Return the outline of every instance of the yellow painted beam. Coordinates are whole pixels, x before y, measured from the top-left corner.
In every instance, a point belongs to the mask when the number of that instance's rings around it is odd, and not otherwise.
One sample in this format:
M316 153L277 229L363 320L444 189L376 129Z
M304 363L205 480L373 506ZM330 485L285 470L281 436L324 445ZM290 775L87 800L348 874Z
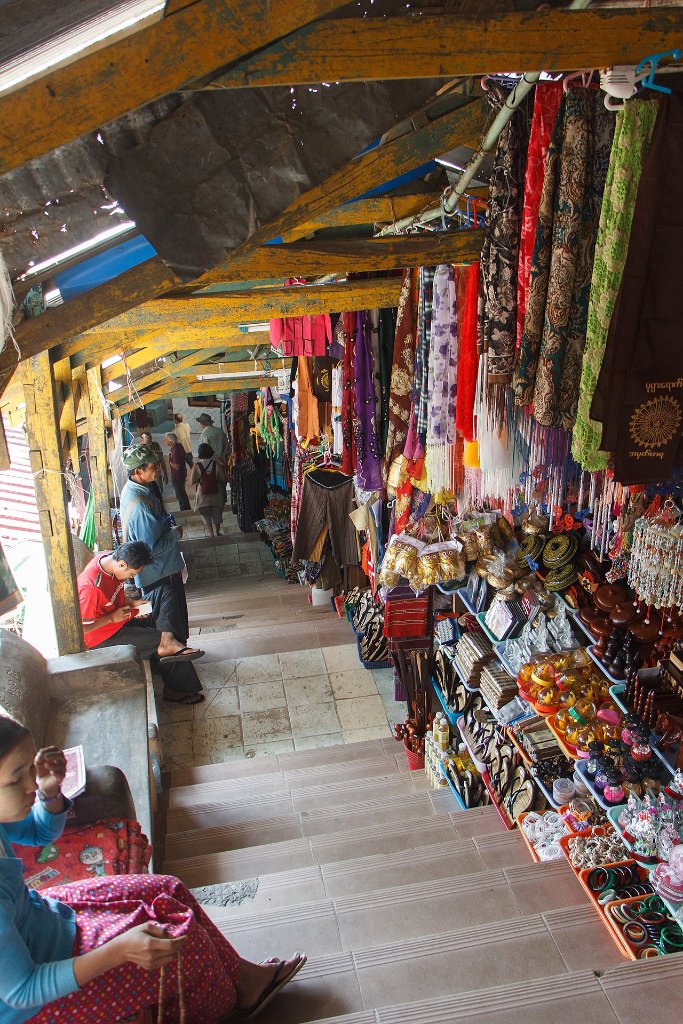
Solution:
M87 371L87 392L85 396L88 443L90 481L94 496L96 539L99 550L110 550L113 546L113 538L111 522L111 500L109 491L108 474L107 436L104 410L100 396L101 384L99 368L92 368Z
M408 216L413 216L440 203L441 190L393 196L378 196L345 204L299 225L297 232L288 232L282 237L285 243L324 229L376 224L387 224Z
M205 373L229 372L234 373L246 373L256 370L261 370L265 373L269 373L290 368L292 362L291 358L282 359L276 356L265 360L261 359L255 361L249 360L232 361L228 360L214 361L210 363L197 363L193 366L188 366L178 370L172 368L171 377L191 377Z
M60 426L62 437L62 447L64 460L70 456L74 473L79 473L79 463L76 424L76 411L74 399L73 379L70 361L67 357L53 364L53 372L55 380Z
M127 353L115 362L100 370L103 385L107 385L112 381L125 377L126 373L139 369L165 356L175 352L175 345L171 342L166 341L157 348L153 347L144 347L137 351Z
M312 278L334 273L339 274L392 270L443 263L460 264L479 259L483 242L483 229L469 229L447 233L392 236L366 239L349 238L297 241L284 245L265 245L254 248L244 247L225 263L203 275L200 282L205 285L219 283L225 280L228 273L230 282L261 280L265 278L288 278L293 276ZM198 285L190 283L187 290L195 290Z
M182 378L177 378L161 387L145 393L142 397L142 403L146 406L161 398L175 396L217 395L239 391L253 390L263 387L275 387L277 383L277 378L271 375L265 375L261 377L235 378L222 381L190 383ZM117 406L120 414L132 411L140 407L140 402L131 402Z
M48 352L33 357L25 370L24 385L30 463L34 477L39 518L47 566L48 581L54 614L57 642L60 655L80 652L84 647L82 624L77 593L74 554L67 508L67 494L63 471L61 434L58 417L55 382Z
M637 64L646 55L679 47L683 30L683 11L673 9L655 10L650 8L629 10L600 9L580 11L540 10L526 12L500 11L483 18L449 14L357 19L330 19L313 24L272 45L239 64L213 84L229 88L280 86L444 76L449 78L525 70L565 71L585 67L608 67L617 64Z
M164 365L137 378L132 381L133 386L138 395L144 390L166 379L182 369L194 367L203 360L209 358L213 354L219 354L223 349L217 348L192 353L175 362L168 362ZM109 391L107 396L110 401L116 402L128 396L128 385Z
M163 326L167 330L172 330L178 339L182 338L183 328L194 334L199 329L208 332L219 331L224 323L262 322L272 318L395 306L399 298L401 277L395 276L381 279L365 279L339 284L254 289L250 291L191 295L180 298L161 298L145 304L115 319L112 324L128 328L151 329ZM191 347L183 343L181 347Z
M0 99L0 175L170 92L180 90L341 6L339 0L267 0L200 0L150 26L64 67L50 72L26 86Z

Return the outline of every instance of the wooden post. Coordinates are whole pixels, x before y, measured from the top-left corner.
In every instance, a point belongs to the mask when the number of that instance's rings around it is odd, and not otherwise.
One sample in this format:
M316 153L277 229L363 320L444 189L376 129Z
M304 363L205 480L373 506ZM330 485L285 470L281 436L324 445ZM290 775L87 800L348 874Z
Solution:
M79 474L79 465L76 423L76 412L74 396L74 385L70 360L68 357L53 363L53 373L56 386L57 406L62 437L62 444L64 460L70 455L74 474Z
M99 551L110 550L113 546L113 539L111 523L111 502L108 481L108 467L105 413L101 399L101 377L99 367L87 370L87 392L85 396L89 451L89 466L91 487L94 494L96 539Z
M67 507L67 491L63 473L61 433L58 415L55 384L49 353L44 352L31 358L24 380L26 415L30 460L35 482L36 497L47 566L48 580L54 615L57 642L60 655L81 652L84 646L82 624L77 593L74 554Z

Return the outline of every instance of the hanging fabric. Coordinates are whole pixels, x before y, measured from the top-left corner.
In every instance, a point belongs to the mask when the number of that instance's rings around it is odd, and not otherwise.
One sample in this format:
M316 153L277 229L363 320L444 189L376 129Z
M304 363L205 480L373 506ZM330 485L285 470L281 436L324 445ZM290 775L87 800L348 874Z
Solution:
M491 392L487 400L488 409L498 425L502 427L507 411L507 389L512 373L516 341L517 270L519 255L519 238L523 191L524 167L529 135L529 100L520 105L502 131L498 140L488 192L488 214L481 259L481 277L479 307L479 352L487 354L487 387ZM495 114L502 108L509 94L498 81L488 81L487 98Z
M603 423L601 449L614 452L615 479L625 484L642 484L666 480L683 462L683 364L681 297L683 293L683 265L679 257L683 217L683 96L675 92L662 101L640 183L621 287L609 330L605 354L590 415Z
M298 361L297 381L298 385L298 436L301 440L310 441L319 436L320 430L320 423L318 401L313 391L312 359L308 357L301 357Z
M345 474L350 476L354 474L356 466L356 456L354 432L353 426L355 407L354 374L354 359L356 312L345 312L342 317L344 344L344 354L342 380L342 419L341 424L343 444L342 469Z
M586 344L583 357L577 417L573 433L572 453L583 469L592 472L607 468L609 455L600 451L601 425L590 418L590 409L605 350L610 322L613 314L625 264L635 205L643 166L648 150L658 110L658 102L634 100L625 104L616 116L615 134L600 219L589 301Z
M429 351L432 309L434 268L421 267L419 271L419 290L417 320L417 331L410 420L404 453L407 459L417 462L424 458L428 416L429 372Z
M388 424L385 453L385 460L387 483L396 472L399 461L403 454L407 436L411 410L412 378L414 369L416 334L413 318L413 306L412 295L415 272L405 269L396 317L396 325L388 409Z
M563 93L563 82L540 82L535 85L533 115L532 119L526 165L520 237L517 288L517 324L516 347L521 343L536 229L547 155L553 130L557 120Z
M477 335L477 316L480 263L476 262L469 266L465 272L466 278L463 307L459 320L459 342L456 401L456 428L466 441L474 440L473 412L477 378L478 362Z
M379 311L379 329L378 333L379 349L379 399L378 418L380 451L383 458L386 450L389 421L389 401L393 354L396 329L396 308L384 308Z
M589 292L596 236L614 129L614 116L605 108L600 94L586 88L573 88L564 98L564 106L550 145L538 219L524 330L518 355L514 397L520 406L532 401L534 418L544 426L572 427L576 416L583 349L585 344Z
M455 271L452 265L441 265L436 268L433 284L433 309L430 333L429 376L430 381L426 446L426 461L428 488L432 495L448 490L450 480L449 459L449 446L455 442L455 412L458 348Z
M358 487L365 491L380 490L382 485L382 477L375 411L376 405L376 397L374 389L374 372L372 348L372 319L369 311L360 311L356 317L354 364L355 396L354 429L357 458L357 475Z

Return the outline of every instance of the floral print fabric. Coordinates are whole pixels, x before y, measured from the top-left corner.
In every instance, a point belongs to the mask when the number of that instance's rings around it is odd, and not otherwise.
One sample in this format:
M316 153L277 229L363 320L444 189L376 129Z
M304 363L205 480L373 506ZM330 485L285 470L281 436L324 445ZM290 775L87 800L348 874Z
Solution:
M540 425L572 428L576 416L582 357L586 334L589 289L600 208L607 172L615 119L605 108L600 94L586 88L574 88L565 96L549 148L538 219L524 328L516 363L514 387L516 405L532 404L533 416Z

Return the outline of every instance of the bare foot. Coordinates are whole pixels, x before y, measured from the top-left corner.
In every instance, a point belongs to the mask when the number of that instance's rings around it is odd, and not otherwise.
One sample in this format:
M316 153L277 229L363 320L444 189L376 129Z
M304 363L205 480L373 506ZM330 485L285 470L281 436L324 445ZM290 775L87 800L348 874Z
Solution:
M297 972L305 958L298 953L284 963L278 970L280 959L275 957L258 964L242 960L239 981L237 986L238 1008L247 1012L255 1008L276 978L278 983L284 982Z

